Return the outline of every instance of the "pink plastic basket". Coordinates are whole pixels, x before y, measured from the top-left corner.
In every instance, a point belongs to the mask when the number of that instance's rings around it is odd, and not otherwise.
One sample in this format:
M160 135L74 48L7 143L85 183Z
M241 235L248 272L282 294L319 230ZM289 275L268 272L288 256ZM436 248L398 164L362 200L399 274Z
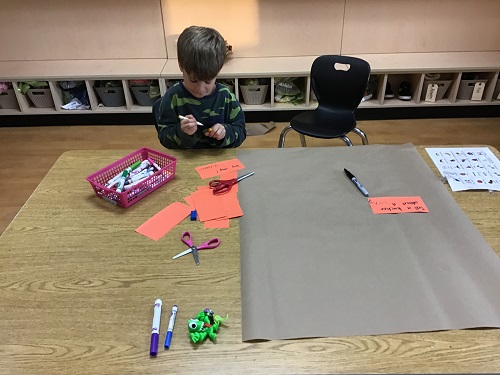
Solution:
M158 188L174 178L176 166L176 158L157 151L146 148L141 148L108 166L86 177L86 179L91 185L97 196L111 203L124 208L128 207L137 202ZM113 188L106 188L107 182L135 162L145 160L149 158L158 165L161 169L147 179L128 190L122 192L118 192Z

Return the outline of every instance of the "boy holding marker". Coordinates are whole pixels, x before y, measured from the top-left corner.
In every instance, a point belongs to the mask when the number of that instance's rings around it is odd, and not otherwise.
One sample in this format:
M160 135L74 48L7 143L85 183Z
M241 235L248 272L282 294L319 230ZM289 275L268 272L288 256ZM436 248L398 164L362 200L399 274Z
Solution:
M216 82L216 78L224 63L226 55L226 44L219 32L214 29L206 27L191 26L185 29L180 35L177 43L178 63L184 79L171 87L161 99L159 110L156 116L156 126L160 143L167 148L175 149L230 148L239 147L246 137L245 118L240 104L233 93L226 86Z

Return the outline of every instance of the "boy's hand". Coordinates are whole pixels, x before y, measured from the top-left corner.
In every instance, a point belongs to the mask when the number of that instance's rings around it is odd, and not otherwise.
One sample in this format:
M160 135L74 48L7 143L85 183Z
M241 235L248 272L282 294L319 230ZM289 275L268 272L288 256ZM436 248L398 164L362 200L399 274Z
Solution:
M198 127L196 119L191 115L186 115L184 119L180 121L181 130L188 135L192 135L196 132Z
M224 126L219 123L218 123L214 125L209 129L205 132L205 136L214 138L217 140L221 140L225 138L226 134L226 130Z

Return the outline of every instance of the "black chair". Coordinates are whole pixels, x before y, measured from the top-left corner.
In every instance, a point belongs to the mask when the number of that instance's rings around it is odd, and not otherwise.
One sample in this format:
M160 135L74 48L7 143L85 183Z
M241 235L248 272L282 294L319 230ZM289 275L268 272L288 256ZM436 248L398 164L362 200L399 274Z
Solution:
M284 147L286 134L292 129L299 133L302 147L306 147L305 135L312 137L325 139L340 138L349 146L353 146L347 134L352 131L360 136L364 145L369 144L365 133L356 127L355 112L364 95L370 75L370 65L362 59L347 56L325 55L315 59L312 65L310 74L312 88L318 100L318 106L315 110L304 112L292 118L289 126L285 127L280 135L278 147Z

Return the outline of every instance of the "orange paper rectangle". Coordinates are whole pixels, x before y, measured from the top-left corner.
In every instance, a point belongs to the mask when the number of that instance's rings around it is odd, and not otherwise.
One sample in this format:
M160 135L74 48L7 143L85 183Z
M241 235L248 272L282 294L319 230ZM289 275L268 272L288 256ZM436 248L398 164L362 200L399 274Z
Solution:
M202 179L213 177L233 171L237 171L243 169L244 167L243 163L236 158L228 160L214 163L197 167L195 169L198 173Z
M222 218L218 219L210 220L204 222L204 228L208 229L211 228L229 228L230 224L230 222L228 218Z
M227 216L224 208L220 203L216 196L214 196L211 189L204 189L194 192L191 196L193 201L200 221L205 222L203 221L211 220Z
M429 212L421 197L417 196L412 196L408 197L380 197L368 198L368 201L375 215L376 214L389 214L412 213L425 213Z
M224 208L227 217L230 218L240 217L243 216L243 212L239 203L236 192L233 191L234 189L229 192L229 193L217 196L219 199L220 203Z
M166 234L169 231L183 220L190 214L191 208L183 203L175 202L159 212L138 227L135 231L156 241Z
M184 199L189 206L190 206L191 210L195 210L195 206L193 201L191 195L188 196L184 198Z

